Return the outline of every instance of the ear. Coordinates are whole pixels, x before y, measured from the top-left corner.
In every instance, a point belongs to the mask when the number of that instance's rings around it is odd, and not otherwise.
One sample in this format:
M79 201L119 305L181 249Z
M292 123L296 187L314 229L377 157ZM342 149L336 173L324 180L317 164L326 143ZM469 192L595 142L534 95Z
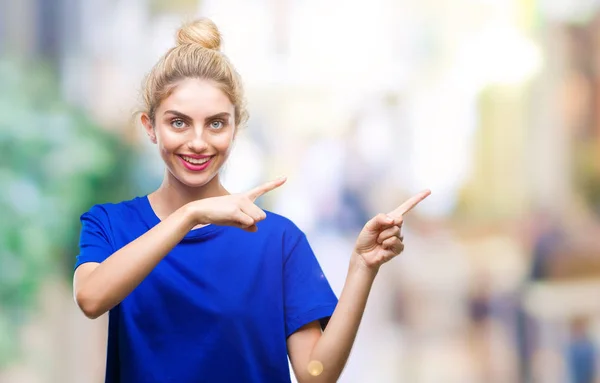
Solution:
M146 132L150 139L152 143L156 144L157 143L156 134L153 124L149 117L146 113L142 113L141 116L141 121L146 131Z

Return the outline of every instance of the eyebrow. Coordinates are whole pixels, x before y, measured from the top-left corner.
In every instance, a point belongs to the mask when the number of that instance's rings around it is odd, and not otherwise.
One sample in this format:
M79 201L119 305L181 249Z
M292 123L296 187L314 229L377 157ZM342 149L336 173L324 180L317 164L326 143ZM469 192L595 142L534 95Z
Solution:
M173 110L168 110L163 113L166 114L171 114L183 119L188 120L193 120L191 117L183 113ZM221 112L214 115L205 118L205 122L207 120L211 120L217 118L229 119L231 115L227 112Z

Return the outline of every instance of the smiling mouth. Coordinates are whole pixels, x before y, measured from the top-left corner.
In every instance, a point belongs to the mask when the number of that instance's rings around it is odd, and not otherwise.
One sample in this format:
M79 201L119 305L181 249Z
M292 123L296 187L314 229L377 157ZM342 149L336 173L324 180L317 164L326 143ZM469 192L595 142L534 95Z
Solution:
M203 158L199 159L200 158L194 158L182 155L180 157L185 161L193 165L202 165L206 163L214 157L212 156Z

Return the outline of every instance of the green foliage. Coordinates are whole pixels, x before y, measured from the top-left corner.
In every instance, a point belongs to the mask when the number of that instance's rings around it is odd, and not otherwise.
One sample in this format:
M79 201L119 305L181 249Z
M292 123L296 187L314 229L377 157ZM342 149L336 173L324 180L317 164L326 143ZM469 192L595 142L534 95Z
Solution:
M80 111L74 109L61 100L57 79L51 70L39 64L31 64L15 61L0 61L0 308L0 369L18 354L17 329L34 311L33 301L44 278L51 273L59 272L71 277L80 226L79 215L95 203L120 200L131 195L132 187L129 176L134 153L121 140L95 125Z

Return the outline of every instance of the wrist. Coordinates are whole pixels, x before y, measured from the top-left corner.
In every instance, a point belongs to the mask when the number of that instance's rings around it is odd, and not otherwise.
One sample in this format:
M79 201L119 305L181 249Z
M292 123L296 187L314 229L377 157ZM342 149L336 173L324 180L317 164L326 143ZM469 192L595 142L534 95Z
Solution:
M380 266L371 266L367 265L361 255L353 251L350 261L349 269L349 273L355 274L369 278L374 279L378 273Z
M201 205L201 201L193 201L183 206L183 211L186 222L189 222L193 227L197 225L204 225L209 223L204 213L204 210Z

